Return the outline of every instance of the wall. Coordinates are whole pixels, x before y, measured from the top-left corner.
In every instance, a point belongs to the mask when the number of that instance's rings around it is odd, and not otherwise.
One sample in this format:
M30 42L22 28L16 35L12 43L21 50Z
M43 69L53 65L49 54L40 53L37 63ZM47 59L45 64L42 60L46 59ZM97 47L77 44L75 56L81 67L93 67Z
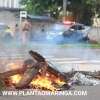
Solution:
M18 24L18 18L16 18L16 13L19 13L15 11L15 12L8 11L4 10L3 10L1 11L0 12L0 23L3 23L8 25L12 25L12 26L16 24L17 22Z
M0 8L20 8L20 6L19 1L21 0L0 0Z

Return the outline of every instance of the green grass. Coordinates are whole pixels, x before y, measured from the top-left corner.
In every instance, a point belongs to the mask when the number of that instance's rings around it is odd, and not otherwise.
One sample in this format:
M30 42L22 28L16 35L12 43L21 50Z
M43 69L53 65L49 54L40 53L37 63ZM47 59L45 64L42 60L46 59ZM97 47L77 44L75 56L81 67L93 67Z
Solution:
M82 44L64 44L58 45L63 48L68 48L66 47L71 48L89 48L96 49L100 49L100 44L87 44L83 43L85 44L81 43Z
M35 47L33 48L37 47L36 48L40 47L43 48L47 47L47 48L51 47L55 47L56 45L56 47L67 48L89 48L96 49L100 49L100 43L96 44L88 43L79 43L67 44L69 43L63 44L55 44L41 43L28 43L24 45L23 45L19 43L11 43L9 44L4 44L5 47L10 48L22 48L22 46L25 48L31 48Z

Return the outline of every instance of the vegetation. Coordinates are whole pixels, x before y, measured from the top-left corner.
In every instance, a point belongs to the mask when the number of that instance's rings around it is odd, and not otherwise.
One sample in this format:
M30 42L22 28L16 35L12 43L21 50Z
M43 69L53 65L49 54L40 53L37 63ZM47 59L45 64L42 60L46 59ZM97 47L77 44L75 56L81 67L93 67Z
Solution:
M73 16L75 17L76 21L89 25L92 24L92 20L95 15L97 15L97 17L100 17L100 8L99 10L100 4L100 0L68 0L68 1L67 3L68 3L67 7L67 9L66 7L67 11L72 12ZM58 18L60 14L60 13L63 9L63 0L21 0L21 4L24 5L26 11L27 9L28 13L32 14L41 15L48 13L49 14L55 18ZM68 2L71 2L69 3Z
M100 1L98 0L69 0L71 1L71 5L69 7L69 11L70 9L73 13L74 18L75 16L76 21L80 22L87 25L92 24L93 17L97 14L99 14Z
M100 44L90 44L86 43L88 44L84 43L79 43L81 44L66 44L58 45L63 48L68 48L66 47L70 48L68 47L73 48L84 48L82 49L87 48L96 49L100 49Z
M58 9L60 5L61 7L62 3L62 0L21 0L21 4L25 6L25 10L29 11L27 12L29 13L38 15L36 14L41 15L42 15L46 13L48 13L52 16L56 18L60 15L59 14L60 10Z

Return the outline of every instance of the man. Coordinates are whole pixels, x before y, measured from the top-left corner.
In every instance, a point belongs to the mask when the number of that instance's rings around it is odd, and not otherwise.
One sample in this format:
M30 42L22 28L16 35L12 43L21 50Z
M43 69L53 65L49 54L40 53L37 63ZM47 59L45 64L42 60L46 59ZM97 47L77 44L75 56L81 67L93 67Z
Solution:
M31 29L32 26L30 22L29 22L26 18L22 24L22 42L24 43L28 42L27 39L28 41L30 37L30 33L29 33Z

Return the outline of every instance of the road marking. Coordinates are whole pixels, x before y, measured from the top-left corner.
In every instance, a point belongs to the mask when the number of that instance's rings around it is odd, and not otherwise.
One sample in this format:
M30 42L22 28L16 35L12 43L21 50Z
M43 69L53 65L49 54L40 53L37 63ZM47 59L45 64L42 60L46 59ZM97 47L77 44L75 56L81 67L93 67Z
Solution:
M78 58L45 58L51 61L60 61L73 60L81 60Z
M92 61L62 61L56 62L55 60L56 63L63 64L70 64L68 63L75 64L75 63L78 64L87 64L85 63L90 64L88 63L94 64L92 63L96 64L100 64L100 61L90 60Z
M70 63L99 63L100 65L100 60L82 60L79 58L46 58L47 61L49 61L62 64L65 63L65 64Z

